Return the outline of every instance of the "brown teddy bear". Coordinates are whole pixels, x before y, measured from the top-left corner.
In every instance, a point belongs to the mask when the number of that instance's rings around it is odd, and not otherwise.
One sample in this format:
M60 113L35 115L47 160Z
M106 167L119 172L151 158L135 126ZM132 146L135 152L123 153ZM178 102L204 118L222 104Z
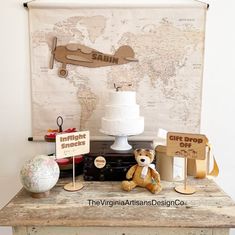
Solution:
M143 187L147 188L150 192L155 193L156 193L160 192L162 188L160 182L160 177L159 173L155 170L155 168L154 164L151 164L154 159L154 150L138 149L134 151L135 158L138 164L135 165L130 168L127 173L126 176L127 179L133 179L129 181L122 181L121 188L126 191L130 191L137 186Z

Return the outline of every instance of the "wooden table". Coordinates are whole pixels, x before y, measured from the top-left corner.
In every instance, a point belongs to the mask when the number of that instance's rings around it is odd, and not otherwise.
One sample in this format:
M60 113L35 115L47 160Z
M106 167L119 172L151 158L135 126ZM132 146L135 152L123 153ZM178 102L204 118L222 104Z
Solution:
M120 182L84 182L85 186L81 191L71 193L64 191L62 187L66 182L61 180L53 190L48 198L40 199L33 199L23 188L0 212L0 225L5 226L12 226L15 235L102 235L139 235L143 234L148 235L171 235L175 234L200 235L224 235L229 233L229 228L235 227L235 204L213 181L208 179L198 180L190 178L188 182L196 187L197 191L194 195L187 196L178 194L174 190L175 183L163 182L163 191L157 195L153 195L143 188L137 188L130 192L123 192L120 188ZM123 205L123 203L132 203L132 205ZM162 205L151 205L148 203L160 204ZM102 201L108 205L101 205ZM184 205L175 205L176 201L177 204L181 203ZM110 203L116 203L113 207ZM171 206L165 205L170 202ZM143 203L147 205L136 205Z

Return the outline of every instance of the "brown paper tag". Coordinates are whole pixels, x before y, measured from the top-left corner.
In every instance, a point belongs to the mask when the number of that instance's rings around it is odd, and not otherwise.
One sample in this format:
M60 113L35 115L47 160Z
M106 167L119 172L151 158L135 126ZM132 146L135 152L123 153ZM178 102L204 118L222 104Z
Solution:
M191 134L172 132L168 132L167 137L167 155L170 156L186 157L191 159L204 160L206 156L206 146L208 142L208 138L204 135L198 134Z
M95 166L100 169L105 167L106 163L106 160L103 156L99 156L95 158L94 163Z

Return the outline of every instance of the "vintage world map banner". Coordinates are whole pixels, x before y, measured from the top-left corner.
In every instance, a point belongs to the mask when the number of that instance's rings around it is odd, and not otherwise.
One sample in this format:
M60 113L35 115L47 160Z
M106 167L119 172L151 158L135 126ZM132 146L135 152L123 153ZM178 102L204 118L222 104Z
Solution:
M49 128L56 129L56 118L61 115L64 120L64 128L76 127L79 131L90 130L91 139L105 138L100 132L101 118L104 114L104 108L108 101L108 92L114 90L114 83L118 86L122 86L124 90L133 90L137 92L137 103L140 104L141 116L145 116L145 133L135 138L144 139L151 139L157 135L158 128L163 128L170 131L187 132L199 132L200 126L202 81L204 48L205 24L207 5L196 1L155 1L151 4L145 1L134 4L123 5L117 1L112 4L102 4L98 1L94 4L90 1L83 2L75 1L37 1L28 2L30 34L32 94L32 108L33 138L43 137ZM53 51L53 40L56 36L58 45L65 45L73 43L77 43L107 54L113 54L122 46L126 45L132 48L138 61L119 65L91 68L71 64L67 64L68 75L63 78L58 76L58 71L62 65L59 61L54 61L54 67L50 69L51 52Z

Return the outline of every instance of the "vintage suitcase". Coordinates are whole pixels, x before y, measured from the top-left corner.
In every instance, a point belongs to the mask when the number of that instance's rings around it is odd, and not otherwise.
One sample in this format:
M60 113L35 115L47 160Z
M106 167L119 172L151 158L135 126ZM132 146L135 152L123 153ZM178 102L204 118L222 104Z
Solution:
M111 149L110 147L112 143L111 141L91 141L90 153L84 156L84 180L89 181L120 181L125 179L126 173L130 167L136 163L133 152L134 149L141 148L151 148L152 141L130 141L130 143L133 147L133 149L126 151L116 151Z

